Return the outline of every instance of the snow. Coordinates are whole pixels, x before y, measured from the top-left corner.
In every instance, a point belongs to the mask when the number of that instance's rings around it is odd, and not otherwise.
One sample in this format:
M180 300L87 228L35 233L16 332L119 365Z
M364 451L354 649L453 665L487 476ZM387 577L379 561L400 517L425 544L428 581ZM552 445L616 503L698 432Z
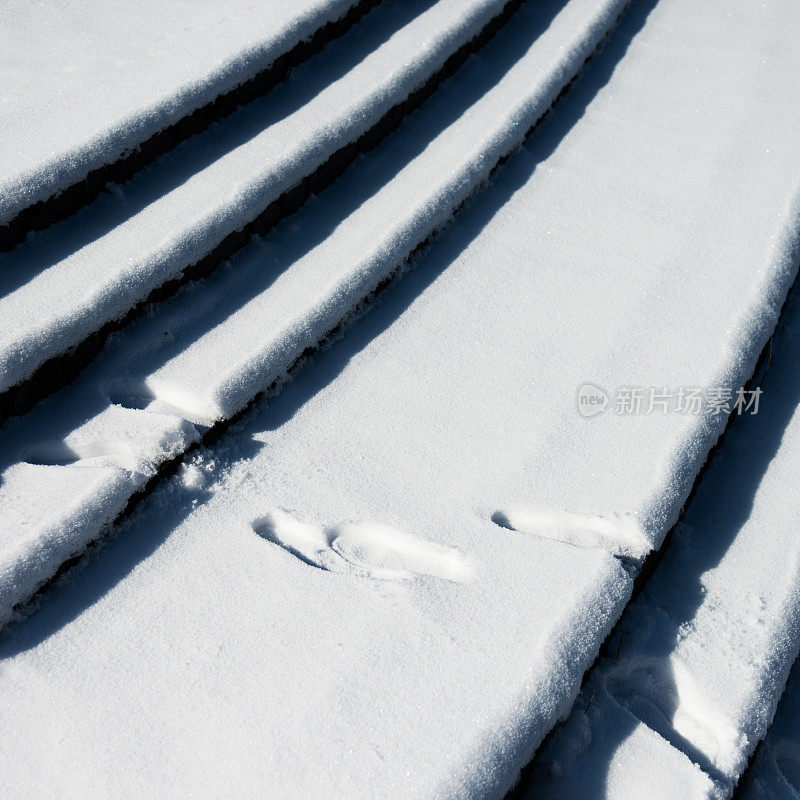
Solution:
M203 283L192 285L117 336L79 380L0 431L0 515L12 521L0 541L0 613L2 620L66 559L98 534L166 459L185 451L211 423L228 418L279 378L279 384L215 444L197 450L172 479L153 490L112 539L41 597L38 611L3 631L0 654L0 773L12 797L199 796L347 797L501 798L558 719L567 721L548 745L542 779L553 795L724 797L769 723L798 643L796 501L792 494L797 443L792 339L782 330L767 385L783 373L765 438L762 412L736 426L646 588L623 617L618 655L610 649L574 704L583 677L628 601L642 559L663 542L726 418L718 414L621 414L612 403L590 419L579 413L580 387L739 387L748 379L796 273L800 186L794 169L800 136L794 52L800 9L788 0L773 0L768 11L730 2L636 4L547 119L489 180L489 172L548 106L615 18L618 4L575 0L528 6L396 132L321 194ZM359 318L359 302L432 231L443 228ZM287 377L288 364L348 314L341 335Z
M591 2L568 3L502 78L406 164L401 160L420 133L438 129L461 93L468 93L480 79L482 65L477 60L448 87L448 91L411 120L407 131L372 163L371 170L386 174L393 165L403 165L385 184L381 185L322 242L299 258L286 257L280 249L274 256L278 264L291 263L268 288L197 340L173 359L147 377L145 384L151 395L208 420L228 418L242 408L272 377L285 371L307 346L313 346L386 277L399 267L416 246L450 219L455 209L480 185L500 158L514 149L589 55L622 6L621 2ZM514 23L526 32L539 29L546 16L539 7ZM342 199L356 193L362 175L353 175L337 188ZM303 242L317 239L300 225L293 233ZM499 60L504 55L499 45L489 50ZM255 257L263 263L265 253L256 250Z
M621 706L606 701L601 687L593 687L594 701L589 705L589 697L583 691L574 705L582 711L572 715L561 738L564 744L554 756L547 752L547 762L534 783L526 783L516 796L528 798L615 798L659 800L719 800L717 789L710 777L678 749L674 748L648 725L631 717ZM604 747L605 742L595 742L605 731L624 732L612 747ZM598 720L598 709L602 706L602 721ZM573 766L579 762L581 766L579 771Z
M486 177L498 158L519 142L528 126L543 113L613 19L613 4L578 0L557 13L557 3L520 12L515 25L448 83L447 92L434 98L387 141L323 195L265 239L242 252L216 278L179 298L155 322L145 342L123 347L77 385L73 398L57 400L57 405L85 411L69 441L81 440L94 428L103 440L118 438L115 404L144 408L141 425L157 425L157 433L143 437L137 468L128 481L130 495L141 488L161 462L176 453L175 437L188 443L200 437L162 419L172 414L203 428L230 417L289 367L305 348L316 343L413 250L431 231L451 218L455 206ZM76 494L69 507L38 502L27 464L9 466L5 487L0 487L0 509L5 495L10 497L14 516L25 520L24 535L11 533L18 542L0 555L0 567L19 577L13 581L16 604L52 573L58 548L67 556L84 546L124 507L118 490L91 527L73 522L76 513L85 518ZM14 426L6 444L10 464L28 457L32 439L57 438L56 430L71 429L45 408ZM24 335L8 331L13 350L23 351ZM109 481L119 487L118 458L109 471ZM162 459L153 454L153 439L165 441ZM3 594L0 617L8 616L12 605ZM95 504L96 485L87 485L87 504ZM488 81L500 77L500 85L483 97ZM52 559L40 556L44 546L56 548ZM87 291L85 282L71 283L74 291ZM35 281L19 290L31 294L36 290ZM430 143L430 131L444 130ZM454 107L465 111L454 122ZM339 222L343 208L354 210ZM253 290L267 285L264 291L252 298ZM96 271L106 269L102 261L95 262ZM321 243L307 253L309 241ZM59 304L71 301L59 293ZM58 482L58 469L50 479Z
M111 404L101 413L77 426L64 438L43 438L24 448L21 460L6 466L2 478L0 506L4 522L0 536L0 620L5 621L16 604L25 600L70 557L81 552L125 508L133 494L144 487L160 463L181 452L199 438L198 429L177 416L136 411ZM40 427L33 421L39 436L46 435L46 424ZM64 425L62 416L54 423Z
M355 0L270 0L266 3L231 0L221 5L209 0L146 0L136 3L83 0L79 2L10 0L4 4L0 43L3 59L0 69L0 138L3 142L3 157L0 161L0 223L6 222L27 206L45 199L84 178L91 171L113 161L128 150L271 65L274 60L327 23L343 16Z
M527 787L531 797L635 797L626 781L617 785L617 773L639 777L638 797L665 790L670 796L689 796L677 783L702 771L713 784L707 796L729 798L758 742L764 737L800 646L800 544L797 539L800 499L794 490L800 447L799 387L796 366L800 354L800 292L793 290L773 342L774 355L762 383L764 392L758 414L738 417L703 478L681 524L674 533L663 558L639 598L626 611L606 658L588 683L567 724L537 758L538 771ZM780 771L790 783L796 779L792 746L783 748L779 724L774 746L760 752L749 790L752 797L782 797ZM670 753L663 766L653 767L644 748L630 744L645 736ZM797 706L790 693L786 701L787 736L791 740ZM669 765L669 759L683 761L680 768ZM594 697L587 712L581 707Z
M439 69L450 54L472 38L502 7L502 0L442 0L434 5L417 0L409 5L379 8L351 32L297 69L278 89L178 148L108 196L0 258L0 271L10 272L9 289L0 300L0 391L21 382L51 357L59 355L148 297L151 291L200 260L229 234L249 223L269 205L344 146L350 144ZM583 0L588 15L598 2ZM362 58L354 63L354 52Z
M650 551L650 544L645 533L635 519L628 516L595 516L565 512L536 511L523 507L513 507L494 512L492 518L498 525L524 533L546 537L566 542L578 547L602 547L617 555L633 558L642 558Z
M455 548L446 548L390 526L368 522L363 522L332 529L299 520L285 511L275 509L253 522L253 529L265 539L281 547L307 564L323 570L354 573L375 578L400 580L411 578L413 574L424 574L462 583L471 582L475 569L467 558Z
M0 746L4 783L16 797L40 796L59 786L62 796L251 796L267 785L273 797L451 797L487 794L508 781L511 768L529 755L528 739L514 724L522 716L538 728L565 709L551 706L591 655L585 651L601 635L627 594L624 572L602 553L570 554L558 543L542 548L521 536L501 547L491 524L464 517L445 530L432 525L426 535L468 546L478 568L469 584L419 576L412 582L333 573L313 568L254 534L244 510L263 510L264 486L245 500L239 491L223 505L203 506L167 544L162 541L187 499L177 489L163 498L161 509L103 551L103 566L89 564L67 592L33 618L43 627L16 629L3 645L3 726L12 732ZM568 587L556 577L566 554L577 581ZM567 612L587 602L599 614L582 621ZM127 579L109 586L109 569ZM143 552L153 549L156 557L140 562Z

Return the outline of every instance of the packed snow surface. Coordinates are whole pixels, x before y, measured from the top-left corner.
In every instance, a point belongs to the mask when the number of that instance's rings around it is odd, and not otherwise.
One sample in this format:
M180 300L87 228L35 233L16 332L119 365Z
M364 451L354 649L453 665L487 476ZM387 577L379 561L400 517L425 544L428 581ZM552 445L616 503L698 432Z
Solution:
M470 40L504 5L500 0L443 0L433 5L427 0L379 7L351 32L293 72L291 78L273 92L181 146L91 206L0 258L0 268L9 289L0 300L0 391L24 380L48 359L61 354L148 297L152 291L204 257L227 236L247 224L341 148L352 143L435 72L455 50ZM590 23L594 20L596 0L581 0ZM559 78L562 86L577 67ZM565 66L556 59L551 70ZM606 0L600 6L614 6L614 0Z
M598 665L567 722L539 756L526 796L555 798L729 797L755 748L767 731L800 645L800 498L795 490L797 464L800 457L800 383L796 367L800 354L800 292L794 289L773 342L774 356L759 377L763 393L757 414L747 413L737 418L702 479L682 522L674 531L665 554L641 595L628 607L609 647L610 655ZM759 755L756 778L747 782L753 797L776 796L768 793L778 769L790 783L797 776L792 748L779 744L782 736L792 737L792 723L784 722L787 734L769 732L776 744ZM788 766L772 766L770 758L782 758L785 751ZM796 713L797 705L791 694L783 703Z
M455 207L486 178L498 159L521 141L528 126L541 116L578 68L614 18L615 3L575 0L564 9L557 3L531 5L490 46L449 81L446 88L400 126L393 136L271 236L244 251L208 285L179 298L156 321L144 343L119 348L96 372L79 383L82 397L57 402L71 411L57 420L44 409L13 426L6 448L9 460L5 486L0 488L0 505L15 521L0 557L0 619L108 524L163 461L200 436L196 428L229 418L285 371L305 348L316 344L429 235L452 217ZM38 455L44 439L60 440L70 448L84 448L86 438L117 442L120 416L135 417L141 445L133 470L127 453L127 473L113 452L107 452L108 484L99 507L97 484L87 485L84 505L74 485L67 491L55 469L38 478L49 457ZM52 481L51 502L42 503L35 488L39 480ZM8 328L8 339L18 354L25 336ZM93 468L85 477L101 480L96 459L80 465ZM56 305L72 309L70 297L58 291ZM83 279L73 289L91 295ZM20 289L33 296L36 280ZM105 275L104 261L96 261L94 268ZM23 317L24 303L11 299ZM153 445L163 441L161 459ZM94 313L98 304L80 302ZM144 353L136 365L133 353Z
M0 770L11 797L253 797L267 789L275 797L501 798L556 721L567 718L584 674L628 601L639 562L662 543L727 415L723 411L639 413L618 402L625 389L697 387L734 391L748 379L796 273L800 79L791 50L800 28L800 7L784 0L756 9L746 2L636 1L602 49L524 145L491 177L492 166L520 142L617 18L620 2L531 3L390 136L326 190L200 285L193 285L118 336L82 378L1 431L0 514L11 521L0 540L0 615L8 620L13 606L110 522L158 467L281 379L220 441L186 459L175 478L160 485L108 543L44 595L37 612L3 631L0 647ZM728 791L770 718L795 652L797 565L790 524L774 511L791 474L796 446L775 427L771 462L761 452L755 473L734 453L734 473L751 482L752 515L740 515L748 494L725 485L724 460L708 478L652 581L630 612L636 623L611 674L593 672L597 693L581 699L563 730L576 732L547 774L575 786L584 757L599 759L617 796L643 796L655 774L661 796L713 797ZM438 229L395 283L287 380L286 370ZM741 434L761 447L755 415ZM648 615L658 591L665 611ZM763 527L777 531L766 547Z

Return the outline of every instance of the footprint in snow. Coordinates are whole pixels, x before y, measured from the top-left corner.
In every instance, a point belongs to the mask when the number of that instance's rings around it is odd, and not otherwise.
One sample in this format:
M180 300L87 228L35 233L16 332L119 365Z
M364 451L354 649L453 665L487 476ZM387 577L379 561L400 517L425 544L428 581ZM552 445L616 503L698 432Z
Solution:
M733 764L727 762L731 754L736 752L740 735L736 726L728 720L704 697L701 689L687 669L678 659L666 657L641 657L628 660L615 666L606 677L606 688L612 699L685 754L712 776L733 768Z
M144 382L126 379L113 382L106 387L109 401L114 405L131 410L137 410L180 418L200 428L207 428L212 426L216 420L200 414L190 408L191 404L191 398L174 396L169 398L163 397Z
M495 511L490 518L498 526L518 532L559 541L581 548L603 548L614 554L637 559L643 557L651 549L651 545L639 523L629 515L611 515L605 516L559 511L541 511L515 507Z
M141 448L129 441L91 440L84 443L71 446L63 441L43 442L25 451L24 460L28 464L48 466L70 466L93 467L108 465L124 466L133 470L142 457Z
M22 455L22 460L28 464L46 466L70 466L83 467L116 466L135 471L144 463L157 462L164 459L164 453L171 450L168 442L159 437L152 438L144 437L139 439L115 439L86 438L83 442L67 444L67 440L54 440L41 442L26 449ZM121 393L110 390L107 396L111 404L125 409L171 416L183 421L185 434L203 427L195 420L188 419L181 409L166 404L151 396L141 393Z
M472 566L463 554L455 548L448 548L414 535L380 523L364 522L338 527L324 528L315 524L304 522L281 510L273 510L253 522L253 528L262 538L279 546L310 566L333 572L347 572L375 579L396 580L410 579L414 574L425 574L460 583L469 582L473 573Z

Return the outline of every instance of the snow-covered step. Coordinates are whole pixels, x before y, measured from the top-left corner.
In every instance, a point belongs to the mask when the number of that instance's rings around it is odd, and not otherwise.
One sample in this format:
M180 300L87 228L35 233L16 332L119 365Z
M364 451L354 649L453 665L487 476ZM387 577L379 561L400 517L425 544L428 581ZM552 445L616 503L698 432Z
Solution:
M604 658L593 673L566 724L539 756L525 798L730 797L756 746L765 735L800 645L800 498L796 490L800 440L800 387L796 367L800 354L800 290L793 291L776 333L757 414L747 412L733 423L699 485L684 519L673 533L663 558L641 595L626 612ZM757 759L757 778L749 782L751 796L781 797L787 790L768 792L781 770L789 783L797 780L797 752L778 744L772 756L767 748ZM663 758L649 755L653 745ZM757 782L768 782L762 791Z
M736 386L750 373L793 277L797 188L791 168L797 149L794 72L788 68L798 12L792 2L775 2L758 20L747 2L732 4L663 0L647 17L637 5L545 123L373 309L270 401L150 499L128 528L44 598L38 614L5 631L0 648L0 726L5 732L0 761L6 791L13 799L58 792L83 796L271 796L500 798L543 736L570 706L584 671L631 591L631 576L610 552L637 530L659 545L723 421L710 414L578 414L575 391L587 380L602 386ZM323 231L344 180L286 224ZM669 764L690 763L642 729L635 742ZM695 770L683 784L695 794L709 788L705 776ZM186 316L207 287L184 294ZM717 63L723 52L735 52L735 65ZM222 274L207 285L235 287ZM265 258L282 233L265 240Z
M501 158L517 147L594 49L625 3L617 1L571 0L501 79L423 148L405 165L397 155L411 149L409 138L420 139L417 131L437 130L458 97L480 80L484 60L501 59L505 49L498 44L447 87L447 91L411 119L413 126L367 168L389 174L391 164L403 165L392 178L372 193L321 242L299 258L289 255L297 249L285 241L253 249L250 259L289 265L266 289L147 377L141 387L142 394L186 410L187 416L211 423L231 417L286 369L307 349L317 344L376 287L399 268L419 244L449 221L457 207L487 179ZM539 30L545 9L535 6L515 27ZM356 193L361 176L357 173L335 191L343 199ZM317 241L297 222L291 234L302 241Z
M40 502L35 488L39 480L58 482L64 463L51 468L48 479L36 452L53 439L74 451L92 452L89 439L118 441L116 402L159 419L175 413L192 426L207 427L228 419L285 372L307 347L315 345L431 233L450 219L455 208L486 178L501 157L519 144L528 129L547 109L614 20L621 3L574 0L561 9L561 3L534 4L520 12L513 26L449 81L448 87L405 122L391 138L261 243L256 243L232 261L232 267L180 298L150 326L156 334L144 344L121 346L74 388L4 431L4 485L0 487L0 510L6 502L15 523L0 554L0 568L10 578L0 581L0 619L52 574L57 563L81 551L125 506L120 487L119 460L110 452L105 459L114 493L105 492L86 473L84 495L72 486L69 506L60 502L60 490L53 490L53 502ZM137 468L129 475L129 494L139 491L161 463L175 456L176 436L182 444L199 439L197 427L142 438L141 452L125 455L135 460ZM79 411L77 415L52 413L59 404ZM159 459L152 441L164 441ZM98 511L97 494L109 495ZM142 363L135 363L138 350L146 351ZM431 143L430 130L442 131ZM308 242L322 242L307 253ZM452 120L454 107L464 112ZM340 222L342 211L354 209Z
M163 463L180 454L200 438L199 430L173 413L142 412L106 402L104 410L77 427L65 438L45 438L23 449L21 462L7 466L3 473L0 505L3 524L0 536L0 621L7 621L15 605L31 597L36 588L56 573L69 558L78 554L126 508L135 493L144 489ZM90 393L88 404L76 410L81 413L98 402ZM40 432L46 436L48 424L46 420ZM85 392L83 397L72 395L71 399L86 400Z
M248 798L266 793L273 798L500 798L529 754L527 734L545 731L568 706L572 689L629 593L629 579L616 561L602 551L576 551L561 543L516 537L464 511L446 513L431 491L403 516L381 508L377 495L393 487L370 479L370 472L327 470L322 479L338 500L321 514L321 495L301 497L302 485L290 493L297 510L278 531L289 543L287 550L272 541L267 517L277 497L263 457L223 486L208 482L209 461L199 461L180 482L157 494L150 512L82 569L79 579L62 584L28 623L9 629L0 644L3 742L0 752L4 794L10 800L51 795L92 799L178 796ZM330 537L321 569L290 551L301 546L286 528L310 539ZM170 529L209 493L215 495L163 542ZM231 442L238 452L253 452L253 442ZM458 568L445 571L435 561L442 555ZM309 480L315 469L303 460ZM368 479L354 495L357 479Z
M718 426L689 414L579 415L574 399L580 383L705 386L742 381L768 334L794 270L790 261L796 187L787 177L796 149L790 104L774 102L793 86L766 79L785 64L766 63L756 46L735 56L758 89L746 96L752 127L743 131L741 93L725 94L726 72L690 43L689 32L718 52L735 41L739 23L758 31L743 2L724 26L720 7L668 0L646 18L635 8L554 113L374 308L270 401L150 499L128 528L43 600L39 613L5 632L0 648L0 726L6 731L0 764L12 800L58 789L80 795L250 797L268 789L273 797L500 798L543 736L569 707L583 673L631 590L631 576L610 551L615 524L626 543L636 525L656 544L675 515ZM682 788L690 798L714 789L706 775L642 724L629 744L669 769L686 769ZM294 223L304 235L324 226L344 180L264 241L264 259ZM786 2L764 38L791 37L796 11ZM693 80L652 83L668 67ZM203 292L185 294L185 316ZM718 190L743 206L718 205ZM496 523L504 519L528 530L516 533ZM750 228L733 224L746 207ZM716 114L697 106L708 96ZM768 146L771 160L752 162Z
M9 289L0 299L0 393L28 380L32 384L10 394L5 405L26 407L26 398L52 391L62 369L47 360L74 354L76 346L95 337L97 350L112 323L191 266L206 272L249 240L248 225L259 231L331 180L360 149L374 146L374 136L396 122L405 101L414 101L416 91L448 73L451 58L471 42L504 11L504 0L416 0L411 4L384 4L346 35L292 72L290 79L261 101L244 108L208 132L190 140L124 185L115 197L104 196L88 208L0 258L0 270ZM594 0L598 14L615 2Z
M39 3L14 2L4 8L0 47L5 56L0 69L0 82L5 89L0 100L0 134L4 146L0 164L0 249L24 239L25 227L37 229L93 198L103 187L207 124L213 117L284 76L286 69L341 33L378 3L365 0L274 0L256 5L236 0L220 5L209 3L190 5L172 0L147 4L121 4L114 7L92 0L66 5L49 0Z

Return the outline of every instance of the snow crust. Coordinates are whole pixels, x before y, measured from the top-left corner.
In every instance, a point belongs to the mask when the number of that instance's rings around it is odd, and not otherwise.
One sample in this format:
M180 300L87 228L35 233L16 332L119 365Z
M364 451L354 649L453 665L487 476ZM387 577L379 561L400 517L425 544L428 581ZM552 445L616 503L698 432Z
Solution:
M0 256L0 271L10 271L9 289L0 300L0 391L27 378L49 358L57 356L149 296L150 292L204 257L229 234L240 229L344 146L353 142L443 65L448 56L469 40L504 6L502 0L445 0L435 3L417 1L378 9L353 31L293 72L292 77L272 93L181 146L90 207L33 238L32 242Z
M746 463L762 417L754 417L730 457L736 475L750 475L752 508L737 518L748 495L719 468L630 616L635 622L613 662L573 705L583 675L628 601L638 560L664 540L725 417L605 413L587 420L577 412L576 393L582 384L739 387L750 374L796 272L800 116L791 43L800 27L796 4L774 0L766 13L741 2L637 4L552 114L372 308L229 433L152 494L122 532L46 595L37 613L4 631L0 649L0 772L13 798L47 796L253 797L268 788L275 797L500 798L558 719L565 719L563 753L550 758L547 787L591 797L585 764L609 765L597 792L724 796L769 722L798 642L794 526L782 515L795 456L794 434L773 431L774 453L754 479ZM1 615L105 526L163 459L183 451L207 425L241 408L357 302L486 178L497 156L516 143L612 21L618 5L577 0L529 7L388 140L303 209L205 283L191 287L117 338L80 380L1 432L0 513L12 521L0 542ZM653 766L644 776L632 758Z
M37 502L35 485L26 478L27 467L12 468L43 435L43 429L68 431L82 411L77 437L86 425L107 431L103 438L114 437L116 405L138 407L150 425L163 425L157 415L173 413L190 425L204 427L231 416L284 373L307 346L314 345L345 316L437 226L451 219L455 205L484 180L499 157L521 139L529 124L541 115L581 63L612 18L613 3L579 0L561 9L558 3L526 9L515 25L448 83L447 91L435 96L394 135L322 195L264 239L241 252L216 278L181 295L145 329L139 340L122 345L55 404L77 410L60 422L45 405L12 428L5 445L10 471L6 493L32 533L20 538L37 545L11 549L7 568L21 577L13 582L16 603L52 572L52 561L38 555L41 541L55 542L56 549L80 549L91 537L88 528L74 526L72 513ZM138 469L128 482L131 495L158 466L147 436ZM181 442L197 440L196 432L166 439L162 461L175 453ZM95 536L120 507L116 502L97 518ZM95 487L87 488L87 503L94 503ZM11 605L0 606L0 617L9 615ZM108 479L117 485L120 476L110 473ZM430 143L431 131L443 131ZM58 468L49 478L58 482Z
M681 783L705 775L709 797L729 797L760 740L765 736L800 645L800 545L797 538L800 504L795 487L800 445L800 386L795 369L800 353L800 294L794 289L773 341L774 356L763 380L764 402L757 415L739 418L727 434L655 572L636 601L625 612L608 655L587 685L566 724L537 758L537 770L528 787L529 797L635 797L627 781L618 782L618 774L638 776L640 796L707 796L687 793ZM744 797L792 797L784 783L797 787L796 719L797 707L794 690L788 690L782 715L745 784ZM643 737L668 754L663 764L649 759Z

